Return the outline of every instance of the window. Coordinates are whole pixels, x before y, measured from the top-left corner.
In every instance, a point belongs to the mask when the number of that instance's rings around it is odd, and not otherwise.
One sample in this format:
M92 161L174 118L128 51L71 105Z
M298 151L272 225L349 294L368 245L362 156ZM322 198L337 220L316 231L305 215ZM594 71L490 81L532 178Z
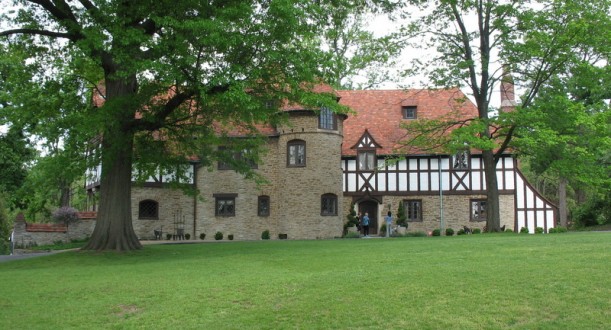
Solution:
M287 165L291 167L304 167L306 164L306 146L305 141L299 140L293 140L288 142L287 149Z
M487 201L485 200L471 200L470 205L471 203L471 221L486 221L487 216L486 213L486 207Z
M157 220L158 218L158 202L157 202L153 200L144 200L139 203L139 213L138 218L141 219Z
M358 154L358 166L359 170L364 171L373 171L376 167L376 158L375 151L359 151Z
M322 107L320 111L319 120L319 128L324 129L332 130L336 130L337 128L337 123L335 114L329 109L325 107Z
M239 162L244 162L251 168L255 169L258 167L254 159L254 155L253 155L251 150L245 149L238 152L233 153L232 157L234 161ZM219 159L217 170L232 170L233 168L230 163ZM226 149L226 147L219 147L219 151L222 151Z
M415 106L404 106L406 107L402 107L403 117L405 119L416 119L417 117L417 107Z
M469 151L467 150L463 150L456 153L453 158L453 168L456 169L469 169Z
M235 198L238 194L215 194L215 216L228 217L235 216Z
M269 196L259 196L258 199L258 216L262 216L262 217L271 215L270 214L270 200Z
M407 221L422 221L422 201L420 200L405 200L404 203L404 208L406 213L406 217Z
M337 196L333 194L325 194L321 196L321 215L326 216L333 216L337 215Z

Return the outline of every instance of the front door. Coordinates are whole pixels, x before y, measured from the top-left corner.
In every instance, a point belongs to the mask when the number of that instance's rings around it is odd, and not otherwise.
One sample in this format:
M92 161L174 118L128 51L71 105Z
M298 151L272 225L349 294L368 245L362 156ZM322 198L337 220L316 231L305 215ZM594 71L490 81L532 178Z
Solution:
M369 227L369 235L378 235L378 221L377 217L378 211L378 203L375 201L368 201L359 203L359 212L363 215L367 212L370 220Z

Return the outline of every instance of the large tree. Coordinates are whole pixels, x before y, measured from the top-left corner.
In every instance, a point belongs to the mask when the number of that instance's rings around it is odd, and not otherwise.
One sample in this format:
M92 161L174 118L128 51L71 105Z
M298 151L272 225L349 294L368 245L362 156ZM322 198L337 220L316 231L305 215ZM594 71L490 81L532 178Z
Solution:
M95 107L73 110L68 114L71 136L76 136L79 130L101 135L101 152L97 154L102 165L100 200L96 227L86 249L132 250L142 248L132 228L130 185L133 165L155 163L155 167L172 168L180 172L186 156L197 155L203 165L220 156L212 145L232 143L223 138L236 125L255 136L257 123L274 123L285 118L278 113L279 99L313 106L325 105L337 110L333 96L314 94L312 86L320 75L319 67L325 65L321 52L313 47L315 38L324 26L327 5L323 3L282 0L240 1L236 0L188 1L157 1L131 0L99 1L32 0L16 2L21 6L1 18L11 22L11 27L0 32L3 42L25 46L30 57L28 62L45 63L44 70L32 78L42 86L49 81L71 78L92 87L97 86ZM42 123L46 115L42 109L27 107ZM83 133L82 138L91 138L91 134ZM24 106L13 102L12 108Z
M410 1L419 9L413 12L424 14L414 19L406 30L408 36L417 40L411 46L429 50L428 55L414 60L412 72L425 72L433 86L460 86L465 88L474 101L478 111L478 116L465 121L444 120L422 125L421 132L437 132L455 129L449 136L439 134L440 139L427 138L413 139L410 143L426 142L441 145L451 150L457 150L463 147L481 150L484 166L487 195L487 229L496 232L500 229L499 195L496 172L496 165L502 154L507 151L516 132L517 124L515 120L520 112L528 109L544 83L553 75L564 70L569 62L575 60L576 50L589 43L588 36L597 33L600 21L605 21L609 11L609 2L600 0L588 2L545 0L534 2L519 0L498 1L494 0L441 0L433 3L426 1ZM520 98L515 111L511 113L497 113L500 109L491 105L497 87L504 78L506 83L514 82Z

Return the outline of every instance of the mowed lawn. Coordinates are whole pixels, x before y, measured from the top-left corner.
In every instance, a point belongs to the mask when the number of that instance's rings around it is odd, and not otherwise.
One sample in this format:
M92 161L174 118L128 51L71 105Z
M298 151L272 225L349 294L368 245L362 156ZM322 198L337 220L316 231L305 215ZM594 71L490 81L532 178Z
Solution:
M125 254L72 251L38 258L0 263L0 328L9 329L280 329L611 329L611 233L590 232L540 235L493 234L445 237L374 239L345 239L310 241L271 241L160 245L146 246L144 250Z

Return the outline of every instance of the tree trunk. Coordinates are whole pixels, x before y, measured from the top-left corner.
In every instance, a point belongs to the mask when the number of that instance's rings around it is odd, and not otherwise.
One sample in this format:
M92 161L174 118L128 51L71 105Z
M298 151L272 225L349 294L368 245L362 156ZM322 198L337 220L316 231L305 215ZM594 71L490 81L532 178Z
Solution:
M134 133L127 128L129 123L134 120L135 110L125 106L125 102L121 102L120 108L115 108L118 104L111 104L114 97L128 98L135 94L136 82L135 77L124 81L106 80L107 102L101 110L108 111L110 117L108 122L103 123L105 127L102 140L102 170L100 186L100 197L96 225L89 242L83 249L90 250L107 250L126 251L143 248L133 229L131 210L131 187L133 144Z
M484 163L484 169L487 191L486 216L487 214L486 223L486 227L489 232L496 232L500 231L500 209L499 194L496 170L496 164L493 151L489 150L484 150L482 154Z
M559 207L559 221L561 226L567 227L567 199L566 190L568 182L567 178L561 177L559 181L558 189Z

